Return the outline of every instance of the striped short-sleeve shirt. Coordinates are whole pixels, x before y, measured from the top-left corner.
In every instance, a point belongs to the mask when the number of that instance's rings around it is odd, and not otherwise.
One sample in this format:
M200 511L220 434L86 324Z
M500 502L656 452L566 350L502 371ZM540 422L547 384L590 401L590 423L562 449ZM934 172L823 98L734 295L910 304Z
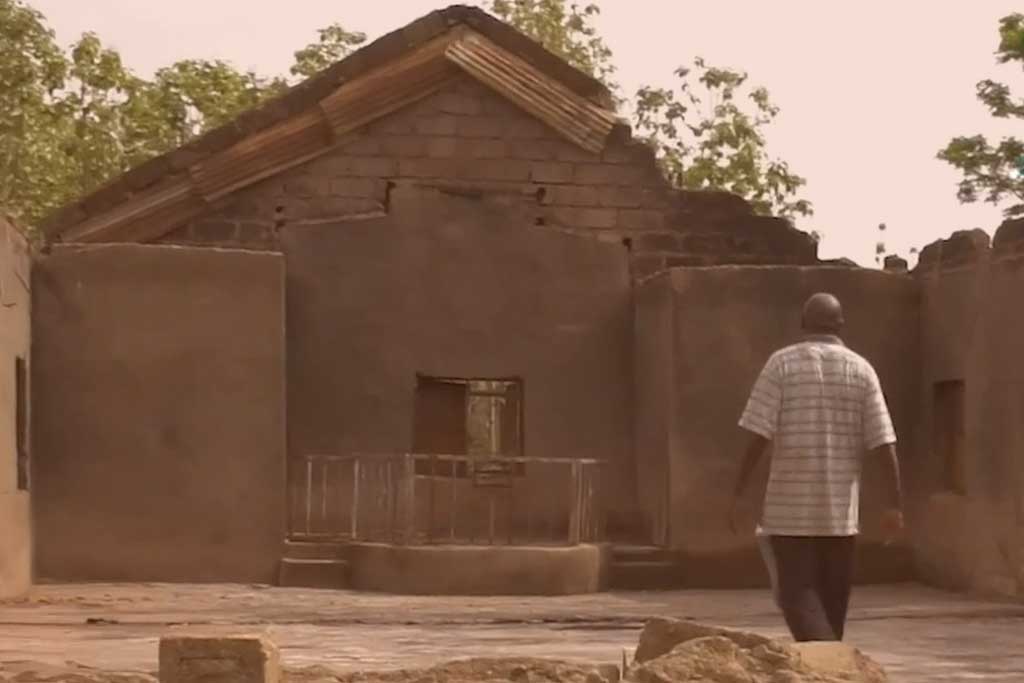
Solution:
M897 440L877 374L869 363L837 340L805 341L776 352L769 360L755 383L739 425L773 442L771 464L761 523L764 534L790 536L850 536L859 532L859 485L864 452Z

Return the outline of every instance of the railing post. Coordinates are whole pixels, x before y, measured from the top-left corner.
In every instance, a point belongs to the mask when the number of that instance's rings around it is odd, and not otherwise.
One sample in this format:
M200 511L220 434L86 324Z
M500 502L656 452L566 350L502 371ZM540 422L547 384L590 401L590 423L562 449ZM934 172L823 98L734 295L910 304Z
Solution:
M429 457L430 468L429 489L429 506L426 534L427 544L433 543L433 523L435 519L436 499L436 456L432 453Z
M400 503L400 517L401 523L400 536L402 545L413 543L415 539L415 461L412 455L407 453L403 457L401 472Z
M579 492L580 464L577 460L573 460L571 467L569 498L570 504L570 510L568 536L568 541L569 545L575 545L579 544L580 538L580 499Z
M329 534L330 526L327 521L328 501L329 496L328 491L328 480L330 464L330 460L324 460L321 467L321 522Z
M312 458L307 456L306 461L306 482L305 505L305 531L307 536L311 535L312 493L312 482L313 462Z
M495 495L492 489L488 493L489 508L488 541L489 546L494 544L496 516L495 503Z
M458 464L456 460L449 460L449 471L450 491L451 495L450 499L449 518L449 540L454 543L456 536L457 517L456 513L457 503L457 487L458 483L457 468Z
M397 526L397 504L398 496L394 479L394 457L388 456L386 461L385 488L386 519L388 520L388 527L387 531L392 543L398 543Z
M518 472L518 467L514 467L514 471L511 483L505 495L505 507L506 513L505 517L507 526L507 545L514 545L514 528L516 524L515 514L516 510L515 499L515 485Z
M350 532L351 541L357 541L359 532L358 523L360 496L361 465L360 459L357 455L353 461L353 483L351 507Z
M591 474L590 468L587 463L581 463L580 470L580 480L578 488L578 499L580 503L580 533L579 531L580 542L587 543L590 539L590 533L589 529L590 519L590 499L588 494Z

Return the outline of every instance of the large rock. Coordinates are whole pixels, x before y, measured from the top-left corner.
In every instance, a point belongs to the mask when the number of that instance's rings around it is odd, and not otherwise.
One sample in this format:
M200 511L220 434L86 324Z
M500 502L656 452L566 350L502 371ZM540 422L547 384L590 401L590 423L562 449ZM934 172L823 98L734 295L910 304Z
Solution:
M854 648L841 643L814 643L786 644L754 634L677 620L657 619L648 623L641 636L633 667L627 672L626 680L638 683L674 683L684 681L715 683L883 683L889 680L881 667Z

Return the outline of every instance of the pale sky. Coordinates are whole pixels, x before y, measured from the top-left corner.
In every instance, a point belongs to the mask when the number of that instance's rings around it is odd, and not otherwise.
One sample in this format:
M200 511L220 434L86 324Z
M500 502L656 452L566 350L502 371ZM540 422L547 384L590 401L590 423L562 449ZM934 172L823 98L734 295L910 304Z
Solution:
M1024 133L1008 122L995 122L973 96L976 81L990 77L1010 83L1018 94L1024 94L1024 79L1017 68L996 66L997 19L1024 6L1005 0L769 0L603 0L599 28L615 54L619 81L630 95L642 84L671 85L673 69L700 54L713 64L745 69L755 84L767 86L782 113L767 133L771 153L788 161L793 171L809 179L803 195L815 204L815 216L797 225L824 233L820 254L825 258L848 256L863 265L872 265L878 223L886 222L888 248L907 257L910 247L920 247L955 230L980 227L991 234L1001 221L1000 210L988 204L960 205L955 196L957 172L934 156L953 135L983 133L991 137ZM374 38L445 4L444 0L264 0L27 0L46 15L63 45L90 29L119 50L128 65L143 75L182 58L220 58L264 74L286 74L294 51L315 39L316 29L337 21Z

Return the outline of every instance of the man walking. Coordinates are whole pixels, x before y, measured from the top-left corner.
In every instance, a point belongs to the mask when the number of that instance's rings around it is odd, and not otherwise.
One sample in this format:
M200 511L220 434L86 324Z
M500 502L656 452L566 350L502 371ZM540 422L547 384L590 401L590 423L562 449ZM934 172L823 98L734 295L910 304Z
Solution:
M803 312L803 340L772 355L755 383L739 425L752 435L736 486L731 523L735 531L736 512L752 471L771 445L770 472L759 531L764 534L770 549L764 556L775 563L775 597L795 641L838 640L843 638L852 579L855 539L859 529L859 489L862 459L866 452L884 461L888 491L883 523L888 542L894 540L903 527L899 473L895 447L896 438L877 374L866 360L846 347L839 336L844 323L840 302L831 294L816 294L806 302Z

